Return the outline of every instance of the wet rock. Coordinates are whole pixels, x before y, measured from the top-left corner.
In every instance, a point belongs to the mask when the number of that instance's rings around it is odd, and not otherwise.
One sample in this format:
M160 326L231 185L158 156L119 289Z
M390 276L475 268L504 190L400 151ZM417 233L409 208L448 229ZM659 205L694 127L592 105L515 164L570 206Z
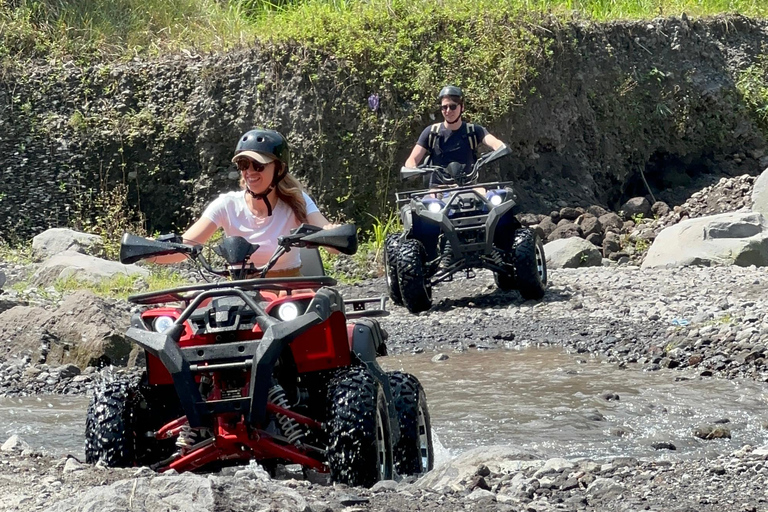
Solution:
M7 452L11 451L20 452L26 451L31 449L30 445L17 435L11 435L0 447L0 451Z
M729 428L719 424L717 425L708 425L697 427L693 432L694 436L698 437L698 438L707 440L718 439L731 438L731 432Z

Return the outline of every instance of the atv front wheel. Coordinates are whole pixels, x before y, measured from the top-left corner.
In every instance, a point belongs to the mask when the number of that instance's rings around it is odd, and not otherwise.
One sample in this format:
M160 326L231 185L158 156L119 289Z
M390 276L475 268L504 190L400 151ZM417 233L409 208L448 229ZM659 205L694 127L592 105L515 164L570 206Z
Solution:
M540 236L530 229L520 229L515 231L513 246L515 264L516 284L522 297L527 300L533 299L538 300L544 296L547 280L546 258Z
M105 383L94 391L87 410L85 434L85 448L86 462L91 463L101 462L109 467L127 467L152 464L168 458L176 449L174 439L160 440L147 436L147 432L153 432L169 421L183 415L174 388L170 386L147 386L145 375L141 382L117 381Z
M101 462L110 467L130 467L136 463L135 434L133 426L134 410L137 405L135 386L125 381L108 382L96 389L88 406L85 433L85 454L86 462L91 463Z
M496 285L499 289L503 291L508 291L516 289L516 282L514 276L508 273L494 272L494 280Z
M434 455L431 431L431 422L424 391L416 376L397 371L388 373L390 383L397 412L400 429L400 439L393 447L395 469L400 476L422 474L432 469L434 464Z
M392 301L397 305L403 305L403 302L397 272L397 254L401 233L387 235L385 242L385 261L384 261L386 281L389 295Z
M353 486L363 486L370 487L378 481L392 479L393 475L393 466L392 443L387 402L382 387L365 367L355 367L342 370L330 385L328 393L328 433L329 439L327 451L331 480Z
M424 247L418 240L406 239L399 246L397 262L397 269L400 288L403 302L409 312L414 313L428 310L431 306L432 301L431 286L425 274L424 266L426 255Z

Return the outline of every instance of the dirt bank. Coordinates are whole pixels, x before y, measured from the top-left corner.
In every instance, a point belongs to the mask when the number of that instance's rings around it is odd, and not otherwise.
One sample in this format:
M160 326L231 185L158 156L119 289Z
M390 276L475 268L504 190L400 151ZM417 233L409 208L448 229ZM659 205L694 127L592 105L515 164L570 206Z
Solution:
M5 69L0 79L0 169L0 215L7 220L0 228L2 238L27 237L50 227L80 222L100 208L89 191L109 190L118 182L128 186L128 205L147 214L150 231L183 227L217 192L235 187L237 175L229 162L235 138L254 125L269 125L287 133L293 149L293 169L330 215L343 215L365 226L390 208L399 169L418 133L438 112L413 110L413 105L396 84L373 91L365 86L366 68L359 63L354 70L344 62L311 48L289 45L243 49L224 55L175 55L153 60L79 65L72 62L30 63ZM682 18L603 24L575 20L568 23L551 21L531 30L531 68L505 117L491 120L488 128L513 148L515 156L499 163L498 177L515 180L527 210L547 213L559 206L600 204L614 211L623 199L648 192L641 171L653 192L662 199L690 186L698 177L757 173L767 166L765 133L759 114L767 68L760 49L768 42L768 22L736 16L704 20ZM382 99L373 113L366 99L374 92Z

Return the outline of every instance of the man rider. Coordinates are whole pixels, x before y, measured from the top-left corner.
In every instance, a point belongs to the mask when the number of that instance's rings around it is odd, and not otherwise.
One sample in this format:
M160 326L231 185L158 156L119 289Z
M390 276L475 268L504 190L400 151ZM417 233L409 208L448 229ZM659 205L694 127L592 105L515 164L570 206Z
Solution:
M470 125L462 120L462 115L464 111L464 103L463 92L458 86L447 85L440 90L438 97L444 122L429 126L424 129L406 162L404 166L414 168L420 164L426 155L430 155L430 164L443 167L452 162L458 162L464 164L467 170L471 169L477 159L476 147L478 140L495 150L503 146L503 142L492 135L482 126L475 124ZM442 184L437 173L431 173L430 187Z

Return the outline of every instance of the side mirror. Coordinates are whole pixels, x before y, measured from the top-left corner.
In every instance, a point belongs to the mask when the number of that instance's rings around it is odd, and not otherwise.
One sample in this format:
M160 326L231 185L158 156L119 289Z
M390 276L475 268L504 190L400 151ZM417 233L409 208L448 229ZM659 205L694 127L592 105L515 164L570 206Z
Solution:
M184 246L170 242L158 241L127 233L125 233L121 239L120 254L120 262L124 264L131 264L146 258L189 251L184 251Z
M357 230L355 224L346 224L334 228L321 230L301 237L300 241L309 245L330 247L339 251L344 254L351 255L356 253L358 245L357 234Z

